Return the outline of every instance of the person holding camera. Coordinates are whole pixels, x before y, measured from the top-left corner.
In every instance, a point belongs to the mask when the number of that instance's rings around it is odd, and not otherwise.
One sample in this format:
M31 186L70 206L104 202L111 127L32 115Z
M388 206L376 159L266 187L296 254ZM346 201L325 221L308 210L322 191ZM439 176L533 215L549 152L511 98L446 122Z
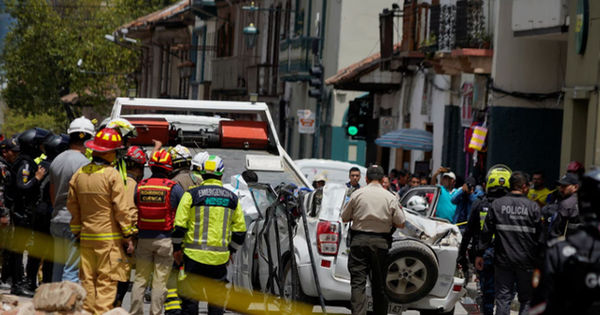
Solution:
M477 184L475 177L468 177L461 189L456 189L452 195L451 200L452 203L457 206L454 217L452 222L456 224L462 223L464 224L459 225L459 228L463 234L469 217L473 202L479 197L483 195L483 192L475 188Z

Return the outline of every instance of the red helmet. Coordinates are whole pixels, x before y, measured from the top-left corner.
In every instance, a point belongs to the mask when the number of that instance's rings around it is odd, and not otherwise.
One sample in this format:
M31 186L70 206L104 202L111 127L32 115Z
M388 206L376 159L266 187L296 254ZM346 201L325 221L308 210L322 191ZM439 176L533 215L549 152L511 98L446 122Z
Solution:
M90 149L97 152L107 152L123 148L121 135L116 131L112 129L108 128L104 128L98 132L95 136L93 140L89 140L85 142L85 146Z
M147 158L146 154L140 147L136 146L131 146L128 150L125 157L124 158L126 162L131 162L142 165L142 166L146 164L147 162Z
M568 172L577 173L586 171L582 163L576 161L572 161L568 166L567 171Z
M172 171L173 167L172 157L171 154L166 150L162 149L160 150L155 152L151 158L149 163L148 163L150 167L159 167L164 169L168 171Z

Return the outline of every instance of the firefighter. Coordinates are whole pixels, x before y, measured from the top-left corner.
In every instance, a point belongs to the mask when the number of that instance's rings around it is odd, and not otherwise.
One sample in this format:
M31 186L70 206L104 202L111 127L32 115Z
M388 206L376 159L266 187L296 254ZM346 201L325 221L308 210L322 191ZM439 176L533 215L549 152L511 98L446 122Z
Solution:
M80 277L82 285L87 293L84 303L84 310L93 314L104 314L113 308L117 290L117 282L127 282L130 270L129 259L125 253L133 254L133 246L132 237L136 231L131 221L132 214L125 190L125 186L118 171L112 166L116 159L116 150L122 149L122 140L120 135L113 129L106 128L99 131L93 139L85 142L86 147L93 151L92 162L79 169L71 178L67 207L72 216L70 226L74 235L80 239L81 255Z
M533 315L576 314L585 315L600 314L600 175L600 171L594 170L581 177L581 186L577 193L579 205L579 213L582 223L563 238L555 238L549 242L545 257L541 268L534 271L532 284L534 288L529 314Z
M144 170L147 159L145 151L141 148L137 146L130 146L127 152L123 159L125 163L127 171L127 179L125 183L126 187L127 200L131 205L132 223L137 226L138 218L138 211L135 205L135 193L137 185L144 177ZM119 282L114 307L121 307L124 299L130 287L131 281L127 281L125 282ZM131 265L134 265L135 259L132 258Z
M11 171L14 176L11 192L14 199L12 216L16 227L20 227L22 232L33 229L34 217L39 199L40 189L40 184L46 173L45 167L40 167L35 163L34 158L42 154L41 147L45 138L51 135L50 131L40 128L36 128L25 131L17 137L20 149L20 153L11 168ZM13 286L11 289L11 294L26 296L33 296L33 292L36 287L36 281L35 276L30 283L24 278L23 257L22 252L26 247L30 237L17 236L14 240L14 247L16 251L13 256Z
M155 152L149 163L153 176L140 182L136 190L135 199L138 210L138 243L136 253L136 275L132 290L131 315L143 315L143 300L144 292L152 273L152 291L150 315L161 315L167 292L167 281L173 265L173 246L171 240L171 234L178 204L183 195L183 190L180 185L167 177L174 167L170 153L165 149Z
M201 299L209 301L208 314L215 315L224 313L225 282L227 274L226 265L230 259L230 255L239 249L244 242L246 231L244 216L238 197L232 192L222 187L222 178L225 167L222 159L218 156L212 155L204 162L201 172L203 180L199 187L194 188L185 193L178 207L175 220L175 229L173 233L174 257L176 262L184 265L184 272L188 275L178 284L182 301L182 314L189 315L198 315L198 301ZM198 275L215 281L198 279Z
M171 154L173 161L173 171L171 174L171 179L180 184L184 191L188 191L191 187L199 185L200 181L191 171L191 166L192 156L188 148L181 145L177 145L177 146L169 148L169 153Z

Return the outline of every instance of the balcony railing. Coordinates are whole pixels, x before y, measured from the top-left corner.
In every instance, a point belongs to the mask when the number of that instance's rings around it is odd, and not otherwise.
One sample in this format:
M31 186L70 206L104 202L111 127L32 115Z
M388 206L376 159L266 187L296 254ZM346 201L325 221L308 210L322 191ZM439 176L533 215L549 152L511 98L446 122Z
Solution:
M254 57L238 56L231 57L217 58L212 61L212 81L211 86L213 90L248 90L248 67L257 63L257 58Z
M277 66L271 65L260 64L248 67L248 93L255 93L259 95L266 95L270 96L277 95L277 85L278 81L277 76Z
M280 42L279 65L279 72L280 78L284 81L301 81L310 79L309 70L312 64L312 52L313 43L316 39L312 37L296 37L298 38L286 39Z
M423 4L417 5L412 3L405 5L405 14L403 46L403 51L419 51L427 53L438 51L447 52L457 49L467 48L490 49L492 39L487 26L485 11L490 4L489 1L477 0L456 0L455 4L433 5ZM429 21L427 21L427 10L429 14Z

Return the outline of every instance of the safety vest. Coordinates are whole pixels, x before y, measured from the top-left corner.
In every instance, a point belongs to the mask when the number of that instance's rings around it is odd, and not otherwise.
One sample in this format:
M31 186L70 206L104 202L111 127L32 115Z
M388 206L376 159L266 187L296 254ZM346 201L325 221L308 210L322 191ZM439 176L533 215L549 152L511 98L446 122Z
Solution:
M178 183L171 180L163 178L149 178L141 181L138 186L137 191L138 223L138 229L143 230L170 231L173 229L174 215L176 209L172 209L170 198L172 187Z
M479 213L480 219L480 229L483 230L483 228L485 221L487 215L491 207L491 205L489 202L485 201L482 203L484 203L481 207L481 209Z
M185 193L179 205L181 211L177 211L175 231L173 235L174 245L179 237L183 241L185 254L192 259L203 264L214 265L225 264L229 259L229 246L231 242L232 232L246 232L244 217L237 195L222 186L221 181L210 179L202 182L200 186L192 189ZM185 235L178 235L177 230L183 228Z

